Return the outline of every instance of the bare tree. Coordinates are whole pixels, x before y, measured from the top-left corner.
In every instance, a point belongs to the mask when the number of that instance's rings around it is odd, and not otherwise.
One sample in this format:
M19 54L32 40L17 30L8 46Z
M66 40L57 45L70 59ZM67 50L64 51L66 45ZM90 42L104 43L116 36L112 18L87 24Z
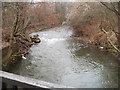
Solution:
M120 48L120 24L119 26L120 22L119 24L120 18L120 11L119 13L120 6L120 2L114 3L113 2L107 3L101 2L102 5L106 7L106 8L112 12L114 12L118 17L118 31L114 30L115 29L112 30L116 35L118 42L119 47L117 48Z

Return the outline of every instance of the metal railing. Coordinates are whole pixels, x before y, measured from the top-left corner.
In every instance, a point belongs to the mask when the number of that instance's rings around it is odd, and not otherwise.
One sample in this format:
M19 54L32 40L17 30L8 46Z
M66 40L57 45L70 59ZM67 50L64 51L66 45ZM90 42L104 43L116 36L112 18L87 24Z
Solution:
M60 85L47 82L31 78L26 77L19 75L14 74L2 71L0 71L0 79L2 79L2 89L4 90L8 90L8 88L12 88L12 90L22 90L20 89L25 90L27 90L35 88L37 89L38 88L40 90L49 90L53 88L68 88L68 87Z

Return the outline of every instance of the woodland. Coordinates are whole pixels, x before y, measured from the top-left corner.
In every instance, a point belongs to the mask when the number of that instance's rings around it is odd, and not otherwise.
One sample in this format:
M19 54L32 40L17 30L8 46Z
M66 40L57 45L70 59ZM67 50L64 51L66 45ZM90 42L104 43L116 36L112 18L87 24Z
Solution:
M9 67L8 63L12 61L10 60L14 58L12 57L17 57L29 53L29 49L36 41L40 42L40 37L39 39L36 35L35 37L30 37L29 34L35 32L42 31L48 29L65 25L69 25L69 26L73 27L73 31L74 33L72 37L78 40L83 41L88 44L91 45L104 47L105 51L110 52L117 57L119 57L120 53L120 35L119 24L120 14L119 10L120 6L120 2L94 2L96 3L88 2L38 2L3 2L2 5L2 42L1 49L6 49L4 48L8 47L8 50L6 54L7 58L10 57L12 58L8 61L5 57L5 59L3 63L3 67Z

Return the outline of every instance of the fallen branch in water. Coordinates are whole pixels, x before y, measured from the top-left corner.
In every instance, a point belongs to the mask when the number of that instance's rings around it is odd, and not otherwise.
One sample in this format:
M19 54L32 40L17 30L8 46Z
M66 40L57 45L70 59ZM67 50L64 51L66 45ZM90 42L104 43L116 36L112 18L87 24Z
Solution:
M112 42L108 36L108 33L105 29L101 28L101 32L102 30L106 35L108 42L116 51L120 53L120 51Z

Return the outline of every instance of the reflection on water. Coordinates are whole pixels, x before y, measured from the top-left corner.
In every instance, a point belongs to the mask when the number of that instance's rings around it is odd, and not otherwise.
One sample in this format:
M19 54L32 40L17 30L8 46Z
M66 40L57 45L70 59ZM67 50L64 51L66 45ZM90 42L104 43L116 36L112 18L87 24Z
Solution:
M95 48L85 46L79 42L74 40L70 37L72 34L72 28L68 26L62 26L64 27L55 28L48 31L45 31L33 33L34 34L38 33L40 37L42 41L42 42L38 44L31 47L31 53L26 56L27 58L26 60L22 60L11 72L25 76L34 78L50 82L64 85L69 86L81 88L95 88L114 87L118 87L118 63L116 59L109 54L105 52L102 52Z

